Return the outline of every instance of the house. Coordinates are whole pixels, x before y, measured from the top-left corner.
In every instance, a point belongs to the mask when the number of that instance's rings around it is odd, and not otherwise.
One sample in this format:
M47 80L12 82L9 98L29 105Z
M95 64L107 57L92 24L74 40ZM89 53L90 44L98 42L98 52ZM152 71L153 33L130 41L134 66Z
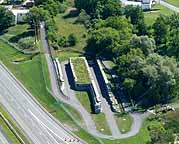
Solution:
M15 18L15 24L24 22L24 20L27 15L27 13L30 11L27 9L10 9L10 11L14 14Z

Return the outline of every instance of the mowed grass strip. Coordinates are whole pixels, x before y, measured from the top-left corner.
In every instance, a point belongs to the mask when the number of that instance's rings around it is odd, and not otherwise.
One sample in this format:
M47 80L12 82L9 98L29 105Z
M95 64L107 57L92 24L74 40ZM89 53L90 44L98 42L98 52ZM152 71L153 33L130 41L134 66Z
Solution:
M161 15L165 15L168 16L173 14L175 12L159 4L156 4L156 5L152 7L151 11L148 11L144 13L145 22L148 26L153 24L157 18L158 17Z
M21 144L21 140L20 142L19 140L13 132L6 123L3 119L4 118L0 117L0 129L2 129L2 130L10 140L13 144ZM17 126L7 112L0 106L0 111L3 115L8 121L15 130L19 135L22 140L27 144L31 144L30 143L29 141L23 133L22 130L18 127Z
M81 84L91 83L91 81L89 73L87 69L87 66L85 62L84 58L83 58L77 57L79 58L71 58L71 61L73 65L75 74L77 78L77 82Z
M20 144L20 142L14 134L10 129L3 119L0 117L0 128L3 132L13 144Z

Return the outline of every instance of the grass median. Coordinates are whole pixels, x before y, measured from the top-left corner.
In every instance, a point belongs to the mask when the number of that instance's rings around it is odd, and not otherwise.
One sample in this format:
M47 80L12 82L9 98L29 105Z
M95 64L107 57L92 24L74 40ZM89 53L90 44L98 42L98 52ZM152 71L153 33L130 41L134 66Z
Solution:
M18 138L10 128L1 116L0 119L0 130L1 128L4 133L10 140L13 144L21 144L21 142ZM2 114L8 121L14 129L18 134L23 141L27 144L31 144L30 143L29 141L23 133L21 129L19 129L12 119L6 111L0 106L0 111Z

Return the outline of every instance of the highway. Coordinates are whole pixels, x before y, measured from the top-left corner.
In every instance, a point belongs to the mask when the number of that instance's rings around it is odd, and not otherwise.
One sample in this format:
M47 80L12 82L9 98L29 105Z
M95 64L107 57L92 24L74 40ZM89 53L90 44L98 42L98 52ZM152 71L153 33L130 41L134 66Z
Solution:
M11 144L8 139L1 130L0 128L0 144Z
M65 144L69 143L76 144L80 144L83 142L81 142L74 137L70 132L63 128L63 126L52 118L38 103L31 95L20 83L6 68L1 62L0 65L0 102L9 113L22 129L31 141L32 143L37 144Z

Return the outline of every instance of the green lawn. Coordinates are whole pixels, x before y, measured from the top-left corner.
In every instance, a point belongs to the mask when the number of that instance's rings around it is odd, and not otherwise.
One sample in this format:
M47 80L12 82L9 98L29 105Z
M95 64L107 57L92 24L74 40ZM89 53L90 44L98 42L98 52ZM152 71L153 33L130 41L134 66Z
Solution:
M63 17L68 15L68 13L64 13L66 14L60 14L55 17L56 24L58 28L58 34L59 36L63 36L67 37L71 34L74 33L74 34L77 38L77 43L76 45L72 47L68 47L64 48L62 47L60 48L60 52L57 52L60 59L61 60L65 60L72 56L70 55L81 55L83 52L84 47L86 46L86 42L87 38L86 39L87 32L86 27L85 29L84 25L79 24L75 23L77 17ZM62 55L65 53L65 56ZM61 51L63 51L62 53L61 55Z
M71 61L73 65L74 71L77 79L77 83L82 84L87 84L91 83L91 79L89 73L87 69L87 66L84 59L79 57L77 58L72 58Z
M60 50L56 52L58 56L58 57L61 62L67 60L71 57L76 57L83 56L83 53L81 52L69 50Z
M92 119L93 119L96 126L97 130L101 132L101 133L108 134L110 135L111 133L105 117L104 113L96 114L92 114L91 104L89 98L88 93L86 92L76 92L76 97L77 97L79 101L86 110L90 113L91 113Z
M140 130L140 131L137 135L130 137L126 139L114 140L103 140L104 144L147 144L147 143L150 139L149 133L147 129L147 126L152 122L145 121L141 129Z
M167 2L176 7L179 7L179 1L177 0L165 0L163 1Z
M3 36L3 38L7 40L11 43L23 50L25 49L31 51L36 50L37 48L36 44L34 43L35 41L35 34L34 29L31 29L30 25L26 24L18 24L16 25L11 27L7 29L7 31Z
M162 14L162 15L166 15L166 16L170 15L174 13L175 12L159 4L156 4L152 9L152 11L149 11L144 13L145 23L148 25L152 25L155 21L157 18L158 17Z
M129 131L130 131L132 123L133 123L133 121L132 117L126 114L127 115L120 115L116 114L115 117L115 119L117 123L119 130L120 128L121 133L125 133Z

